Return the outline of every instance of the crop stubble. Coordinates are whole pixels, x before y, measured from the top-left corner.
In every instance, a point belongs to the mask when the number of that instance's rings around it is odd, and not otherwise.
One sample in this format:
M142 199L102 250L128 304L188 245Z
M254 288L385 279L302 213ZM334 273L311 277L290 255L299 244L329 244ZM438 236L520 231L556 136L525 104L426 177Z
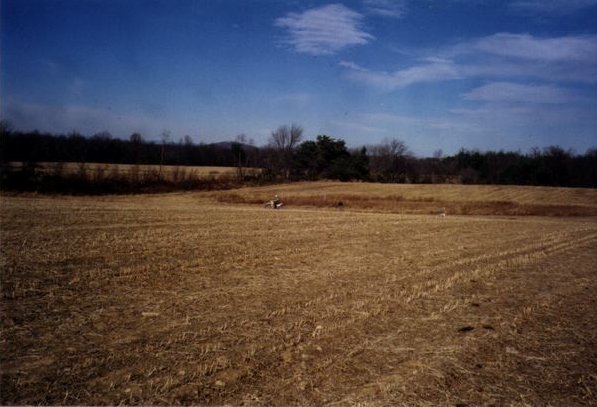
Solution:
M156 196L88 198L2 197L2 391L2 404L248 404L252 405L441 404L595 404L597 400L597 337L595 311L597 224L594 219L442 217L344 211L292 209L269 211L257 206L217 205L200 193Z

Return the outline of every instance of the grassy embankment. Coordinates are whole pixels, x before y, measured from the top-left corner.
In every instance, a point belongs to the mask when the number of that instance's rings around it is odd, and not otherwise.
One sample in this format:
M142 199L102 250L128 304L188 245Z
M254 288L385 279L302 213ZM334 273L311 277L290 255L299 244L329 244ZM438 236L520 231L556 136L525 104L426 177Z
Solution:
M418 185L326 182L308 182L240 189L220 192L215 195L220 202L229 203L260 204L271 198L274 194L278 194L288 207L305 207L338 208L408 214L439 214L444 212L449 215L575 216L597 216L597 189L508 186L477 186L444 184L436 185Z

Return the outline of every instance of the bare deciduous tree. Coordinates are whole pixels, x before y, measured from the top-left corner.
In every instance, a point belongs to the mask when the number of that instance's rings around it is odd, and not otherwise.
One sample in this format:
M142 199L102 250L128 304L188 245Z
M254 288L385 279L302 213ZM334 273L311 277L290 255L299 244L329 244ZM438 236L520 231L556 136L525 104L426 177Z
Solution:
M159 174L160 179L162 175L162 167L164 162L165 150L165 146L169 143L170 139L170 131L166 130L164 130L161 135L161 142L162 140L161 147L160 157Z
M141 134L137 132L135 132L130 135L129 140L131 144L131 147L133 162L137 167L139 163L141 149L144 142L143 138Z
M282 125L272 132L270 139L270 145L274 151L275 155L274 165L276 169L283 172L286 179L289 179L290 175L290 170L292 162L292 155L294 150L302 138L303 129L300 125L292 124L290 127L286 125Z
M247 159L247 155L244 146L247 140L247 136L243 133L236 135L235 142L231 144L232 153L235 158L237 165L237 177L239 182L242 182L244 179L244 172L243 168Z
M286 125L279 126L276 130L272 132L270 139L270 143L276 150L281 151L291 151L301 141L302 137L303 129L300 125L292 124L290 127Z
M193 138L189 135L185 135L182 140L182 143L186 146L193 146L194 144Z
M397 139L384 139L380 145L372 146L369 149L371 156L371 169L375 177L387 182L405 182L407 177L406 175L408 162L412 155L406 144L402 141Z

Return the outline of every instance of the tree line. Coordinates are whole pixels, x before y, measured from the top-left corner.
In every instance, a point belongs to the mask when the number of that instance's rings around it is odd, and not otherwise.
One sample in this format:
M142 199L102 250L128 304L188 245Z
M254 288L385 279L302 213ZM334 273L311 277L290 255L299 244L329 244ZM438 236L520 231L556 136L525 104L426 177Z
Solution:
M289 180L305 180L334 179L343 181L356 180L389 183L448 183L580 187L597 187L597 148L592 148L580 155L557 146L551 146L543 149L535 148L527 153L516 152L467 150L462 148L457 154L446 156L439 150L431 157L416 157L402 140L387 139L379 144L349 150L343 140L320 134L315 140L302 141L302 127L294 125L281 126L272 133L268 146L263 151L263 166L279 177Z
M142 164L146 165L155 164L176 165L217 166L232 166L237 164L240 142L204 144L195 144L191 138L187 136L177 142L170 141L164 132L162 142L147 141L138 133L134 133L126 140L115 138L108 132L101 132L88 137L76 132L65 135L58 135L37 132L3 131L1 135L1 159L4 163L8 161L31 162L74 162L128 164ZM249 161L259 149L248 144L243 146L242 158L245 164L254 165Z
M349 149L344 140L326 135L318 135L315 140L303 140L303 129L296 124L280 126L272 132L266 146L257 147L243 135L238 135L234 141L208 144L202 143L196 144L188 135L176 142L171 140L168 132L163 133L159 142L145 140L141 134L133 133L126 141L103 132L87 137L79 133L56 134L14 131L4 121L0 127L0 160L2 164L3 180L7 177L6 170L8 162L62 162L171 165L180 166L225 166L238 168L239 180L243 181L243 169L249 167L263 168L259 180L269 182L328 179L346 181L356 180L391 183L453 183L531 185L577 187L597 187L597 148L589 149L585 154L577 154L555 145L541 149L536 148L526 153L519 152L462 150L453 155L445 156L439 150L431 157L416 157L402 140L388 139L378 144Z

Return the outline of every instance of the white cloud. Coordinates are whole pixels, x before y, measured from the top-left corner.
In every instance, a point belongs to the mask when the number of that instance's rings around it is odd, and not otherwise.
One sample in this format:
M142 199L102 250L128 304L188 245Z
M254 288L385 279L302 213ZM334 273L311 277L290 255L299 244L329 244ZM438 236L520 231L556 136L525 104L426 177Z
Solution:
M402 0L363 0L367 14L379 16L383 17L396 18L402 18L406 12L406 1Z
M475 84L461 94L463 104L454 103L453 108L439 115L426 112L420 116L406 116L390 112L366 114L352 120L350 124L356 134L382 135L402 137L416 151L429 154L430 145L448 151L460 146L500 149L529 148L534 145L548 144L565 134L569 135L567 142L570 147L582 149L594 135L597 122L594 88L597 83L597 35L575 35L544 37L515 33L498 33L493 35L469 40L431 52L422 52L417 55L403 55L400 62L403 68L396 70L379 68L373 69L356 61L341 61L345 78L376 90L393 92L418 83L440 83L452 80L463 80L459 85ZM479 87L478 81L486 82Z
M515 10L523 12L537 13L564 14L572 13L597 5L597 0L516 0L511 3L510 7Z
M342 61L338 64L342 67L354 70L355 71L368 72L370 71L352 62L348 61Z
M394 91L413 84L471 78L498 79L503 81L520 80L538 80L552 82L567 82L592 84L597 83L597 36L575 36L540 38L525 34L498 33L497 34L458 44L440 51L437 55L419 59L416 64L404 69L393 71L370 70L353 62L344 61L339 64L346 70L345 78L364 84L378 90Z
M339 65L347 69L346 77L352 80L363 83L383 91L393 91L415 83L440 81L461 78L461 75L457 67L451 61L441 60L437 60L429 63L391 72L377 71L369 70L351 62L343 61Z
M597 84L597 35L552 37L544 38L524 34L499 33L490 36L484 37L470 43L458 45L454 56L472 57L476 62L467 64L461 64L464 73L468 76L492 77L509 78L507 77L534 78L550 81L558 81Z
M288 37L285 42L293 47L296 52L314 55L324 55L333 54L349 46L366 44L375 37L361 30L362 15L340 4L333 4L310 9L302 13L290 13L283 17L276 19L275 25L288 30Z
M497 34L482 38L476 42L475 47L481 51L500 56L526 60L556 62L560 61L562 62L573 61L594 63L597 62L597 36L593 35L581 36L572 36L549 38L539 38L526 34L497 33Z
M548 85L527 85L505 82L494 82L476 88L463 95L464 99L470 100L501 103L504 102L510 103L515 102L550 104L557 104L581 101L583 98L571 91L556 86Z

